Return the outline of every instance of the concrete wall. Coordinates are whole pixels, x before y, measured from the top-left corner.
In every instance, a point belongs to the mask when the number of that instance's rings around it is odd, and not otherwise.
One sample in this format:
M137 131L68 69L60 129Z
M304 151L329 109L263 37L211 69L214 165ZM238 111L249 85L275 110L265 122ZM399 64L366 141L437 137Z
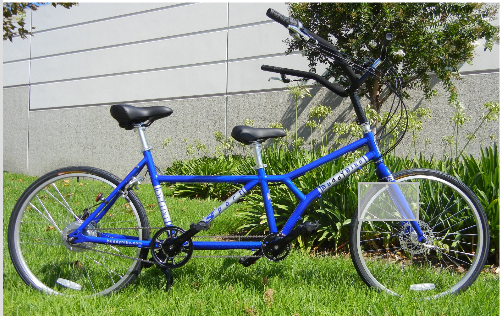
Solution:
M15 39L13 43L4 42L4 170L39 175L56 168L69 165L90 165L106 169L122 177L141 158L139 138L134 132L122 130L109 114L109 105L116 103L129 103L142 106L162 104L175 110L171 117L155 122L147 132L148 140L153 147L157 165L163 168L176 159L186 158L184 138L191 142L196 138L211 150L216 146L213 133L219 130L229 136L232 127L248 119L254 120L256 126L267 127L270 122L282 122L286 129L294 124L294 105L282 82L267 80L272 74L261 71L260 66L264 64L307 70L307 60L298 53L285 56L287 30L264 16L268 7L287 13L285 3L201 3L193 4L173 3L125 4L82 3L77 7L67 9L48 6L27 14L27 20L36 27L33 37L27 40ZM474 129L481 114L478 108L485 102L498 100L498 46L490 53L483 53L480 47L473 65L464 65L462 70L469 74L457 84L468 113L477 117L466 126L463 133ZM435 121L427 123L421 134L422 139L431 138L431 144L418 148L425 153L443 155L442 135L452 134L448 122L452 112L443 93L429 103L415 92L414 97L409 103L410 109L423 104L432 108ZM312 87L313 98L301 100L299 122L304 123L310 107L320 103L332 106L336 111L326 123L330 126L337 120L351 119L352 114L348 104L319 87ZM498 126L493 126L486 134L498 133ZM301 137L311 137L306 129L301 129ZM165 138L171 139L170 146L162 148ZM477 144L468 151L478 151Z

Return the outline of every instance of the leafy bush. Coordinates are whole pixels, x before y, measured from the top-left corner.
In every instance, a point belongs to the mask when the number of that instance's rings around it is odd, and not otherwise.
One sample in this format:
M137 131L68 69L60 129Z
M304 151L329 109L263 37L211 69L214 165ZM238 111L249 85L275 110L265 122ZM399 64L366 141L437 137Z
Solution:
M499 169L498 150L495 143L494 147L489 147L481 150L481 157L479 162L471 156L464 156L463 162L453 172L454 176L460 179L472 189L480 201L487 215L490 229L491 242L490 249L495 253L496 263L498 266L499 250L499 228Z
M186 161L182 160L176 161L169 167L165 170L165 174L178 175L212 175L251 174L252 168L245 168L250 162L251 157L246 157L235 155L228 156L208 157L194 158ZM180 197L207 199L226 200L237 190L237 186L229 183L175 183L173 186L174 190L172 195Z

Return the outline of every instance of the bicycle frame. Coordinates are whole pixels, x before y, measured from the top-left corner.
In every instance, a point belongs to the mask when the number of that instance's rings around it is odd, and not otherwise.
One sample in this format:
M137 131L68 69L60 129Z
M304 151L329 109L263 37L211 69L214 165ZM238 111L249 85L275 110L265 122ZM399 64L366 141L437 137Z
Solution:
M75 243L87 242L143 248L149 248L151 240L140 240L136 237L101 232L99 236L89 236L84 234L85 229L88 225L95 226L119 197L127 194L127 186L133 184L141 171L146 167L149 173L165 227L173 225L166 205L160 183L191 182L220 183L242 183L244 186L209 214L201 220L209 223L256 186L260 185L270 233L278 233L268 185L270 183L284 183L300 202L279 233L286 236L293 228L309 204L321 196L321 194L342 181L371 161L375 163L377 174L380 181L395 181L391 173L384 163L373 135L367 123L361 125L365 132L362 138L295 170L283 175L266 175L260 156L260 143L254 145L259 147L256 151L257 175L231 176L198 176L158 175L151 152L151 148L147 144L144 133L145 127L137 127L144 149L144 157L138 164L113 191L81 225L81 226L68 236ZM305 195L293 184L292 180L322 165L364 146L368 147L368 152ZM248 249L255 250L261 247L262 242L238 241L217 241L211 242L199 241L193 243L194 250ZM420 241L424 238L421 230L414 218L411 210L398 186L389 186L389 192L396 202L396 206L403 218L408 219L415 230Z

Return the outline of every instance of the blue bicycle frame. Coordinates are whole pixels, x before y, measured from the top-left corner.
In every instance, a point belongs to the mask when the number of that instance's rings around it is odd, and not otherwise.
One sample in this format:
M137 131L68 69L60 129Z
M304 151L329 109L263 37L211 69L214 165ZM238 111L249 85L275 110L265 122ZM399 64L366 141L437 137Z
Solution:
M245 185L209 214L202 219L203 222L210 223L219 215L257 185L261 187L262 196L268 224L269 233L278 233L268 185L270 183L284 183L300 202L279 233L285 236L290 233L309 204L319 197L327 190L336 185L371 161L375 163L377 174L380 181L395 181L390 171L385 165L370 129L364 125L364 137L308 164L284 175L266 175L260 156L260 143L256 144L257 175L237 176L192 176L158 175L150 149L147 145L144 134L145 127L137 127L144 147L144 157L139 163L113 191L81 225L81 226L69 235L73 243L87 242L143 248L150 248L151 240L140 240L136 237L101 232L98 236L90 236L83 233L88 225L95 226L119 197L127 194L127 186L132 183L143 169L147 167L163 220L165 226L173 226L160 183L190 182L221 183L240 183ZM294 184L292 180L303 175L309 171L364 146L368 147L368 152L305 195ZM410 222L417 235L419 242L425 240L421 230L410 208L398 186L389 186L389 192L403 218ZM248 249L253 250L261 248L262 242L239 241L235 242L219 241L208 242L202 241L194 241L193 246L194 250Z

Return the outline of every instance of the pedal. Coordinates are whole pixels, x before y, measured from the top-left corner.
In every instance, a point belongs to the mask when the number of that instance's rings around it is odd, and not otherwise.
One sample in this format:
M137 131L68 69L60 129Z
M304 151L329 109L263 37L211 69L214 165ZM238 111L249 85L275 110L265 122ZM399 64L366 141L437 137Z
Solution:
M312 222L307 221L301 225L299 225L303 227L301 228L308 232L312 232L318 230L319 226L319 222L318 221Z
M259 249L251 256L253 257L242 257L239 259L239 263L243 265L245 267L247 267L253 264L263 255L262 250L263 249Z
M206 222L202 221L201 221L197 223L192 223L190 226L191 230L195 230L197 232L204 230L208 230L210 228L210 224Z

